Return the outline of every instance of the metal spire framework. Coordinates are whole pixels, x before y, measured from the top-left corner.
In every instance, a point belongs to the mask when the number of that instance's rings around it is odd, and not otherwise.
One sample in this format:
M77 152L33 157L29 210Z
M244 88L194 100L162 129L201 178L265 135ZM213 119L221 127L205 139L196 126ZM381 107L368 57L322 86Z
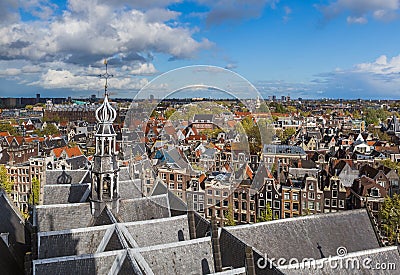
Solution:
M105 95L108 95L107 91L108 85L108 79L113 77L114 76L113 74L109 74L108 71L108 63L106 58L104 61L104 64L106 69L105 73L101 74L98 75L100 79L105 79Z

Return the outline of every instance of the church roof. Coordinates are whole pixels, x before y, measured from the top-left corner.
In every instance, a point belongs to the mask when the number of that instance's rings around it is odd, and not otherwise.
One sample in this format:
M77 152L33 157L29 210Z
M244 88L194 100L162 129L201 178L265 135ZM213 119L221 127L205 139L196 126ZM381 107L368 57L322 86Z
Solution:
M330 214L326 214L312 215L301 217L277 220L249 225L230 227L226 228L230 233L252 246L263 254L267 254L269 257L290 259L295 257L300 261L304 258L309 258L320 259L322 255L325 257L336 255L336 250L341 246L346 247L348 252L353 252L370 249L379 248L379 243L374 231L373 226L365 209L351 210Z

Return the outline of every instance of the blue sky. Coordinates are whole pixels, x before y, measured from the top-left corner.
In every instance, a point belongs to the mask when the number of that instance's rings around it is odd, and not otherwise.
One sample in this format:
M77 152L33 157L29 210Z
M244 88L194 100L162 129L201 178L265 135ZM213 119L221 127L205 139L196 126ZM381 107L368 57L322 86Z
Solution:
M327 0L323 1L245 0L204 0L190 1L168 0L75 0L61 1L31 0L27 1L3 0L0 4L0 96L34 96L35 92L46 96L63 96L84 97L101 91L102 82L95 76L102 72L102 59L108 58L111 72L116 76L110 83L110 88L116 96L129 97L155 77L169 70L189 65L202 64L219 66L233 70L252 82L265 97L269 95L289 95L294 98L331 98L400 99L400 20L399 16L400 0Z

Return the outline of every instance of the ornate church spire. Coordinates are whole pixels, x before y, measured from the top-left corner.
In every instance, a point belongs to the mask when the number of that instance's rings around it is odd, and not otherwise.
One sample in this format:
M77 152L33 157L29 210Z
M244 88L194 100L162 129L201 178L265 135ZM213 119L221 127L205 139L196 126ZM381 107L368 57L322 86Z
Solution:
M113 127L113 123L116 118L117 114L116 110L111 105L108 99L108 79L114 75L109 74L107 68L107 62L105 60L106 72L98 76L105 79L105 90L104 99L102 105L97 109L95 113L98 124L97 130L95 135L96 149L94 157L94 162L92 168L92 182L91 199L95 214L100 212L105 204L110 208L118 212L119 186L118 182L119 170L117 159L116 142L116 134Z

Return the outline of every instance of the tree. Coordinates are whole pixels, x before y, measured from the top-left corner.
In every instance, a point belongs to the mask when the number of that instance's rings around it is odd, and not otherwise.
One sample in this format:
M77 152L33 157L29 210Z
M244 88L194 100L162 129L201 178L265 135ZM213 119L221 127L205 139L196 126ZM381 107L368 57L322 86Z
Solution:
M258 217L257 222L262 222L271 221L273 218L272 210L270 204L271 203L267 203L267 205L266 210L261 211L261 215Z
M40 182L35 176L32 180L32 184L31 191L28 201L29 204L34 205L38 205L39 201L40 187Z
M389 244L394 244L396 240L396 236L398 239L398 233L397 235L398 228L400 224L400 197L398 194L394 194L392 198L388 197L385 198L384 202L381 207L379 214L381 221L380 228L381 226L381 232L388 238Z
M176 110L173 108L168 108L165 112L164 114L166 119L168 119L173 115Z
M10 181L8 176L6 167L4 165L0 165L0 188L4 190L5 190L6 193L9 194L12 192L13 183Z
M236 224L235 219L234 221L233 207L231 203L229 203L228 207L228 211L227 211L224 216L227 221L223 224L225 224L225 226L235 226Z
M17 133L16 129L11 124L7 123L1 123L0 126L0 132L7 132L11 135L16 135Z

